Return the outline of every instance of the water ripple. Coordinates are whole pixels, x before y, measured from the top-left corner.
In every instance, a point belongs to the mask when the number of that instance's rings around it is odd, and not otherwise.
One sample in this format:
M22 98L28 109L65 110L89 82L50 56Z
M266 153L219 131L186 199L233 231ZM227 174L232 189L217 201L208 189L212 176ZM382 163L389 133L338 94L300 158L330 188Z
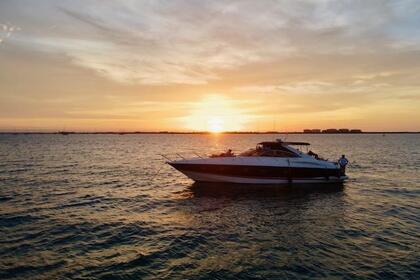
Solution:
M333 158L345 152L351 162L349 169L350 180L342 187L309 187L250 186L195 184L165 164L157 155L161 153L213 151L215 147L231 147L246 149L272 135L221 135L214 137L206 135L72 135L67 137L59 135L16 136L1 135L0 143L0 279L162 279L311 279L316 278L361 279L417 279L420 274L420 206L420 184L418 175L420 156L419 135L389 135L385 138L380 135L289 135L288 140L309 141L320 154Z

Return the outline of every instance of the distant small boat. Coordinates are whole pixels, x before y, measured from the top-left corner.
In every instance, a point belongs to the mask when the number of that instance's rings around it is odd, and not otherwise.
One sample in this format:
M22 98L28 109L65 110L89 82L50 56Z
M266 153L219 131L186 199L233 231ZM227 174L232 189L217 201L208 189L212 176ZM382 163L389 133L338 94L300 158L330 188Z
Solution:
M71 132L63 131L59 131L58 134L64 135L68 135L72 133Z
M274 184L307 183L332 183L343 182L347 177L344 172L336 162L324 160L320 158L314 152L304 153L290 146L296 146L310 145L309 143L301 142L285 142L278 140L276 141L259 143L256 147L238 155L234 155L230 149L228 152L204 158L200 157L198 158L169 161L167 163L188 177L197 182L215 182L230 183L253 184Z

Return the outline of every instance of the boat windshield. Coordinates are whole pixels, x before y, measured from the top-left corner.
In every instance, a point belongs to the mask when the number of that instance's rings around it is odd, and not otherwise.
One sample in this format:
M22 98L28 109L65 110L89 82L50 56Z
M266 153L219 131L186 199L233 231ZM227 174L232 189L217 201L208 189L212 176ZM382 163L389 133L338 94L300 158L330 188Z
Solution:
M266 157L298 157L298 155L287 150L280 150L262 149L258 145L256 149L251 149L240 154L240 156L247 157L259 157L257 156Z

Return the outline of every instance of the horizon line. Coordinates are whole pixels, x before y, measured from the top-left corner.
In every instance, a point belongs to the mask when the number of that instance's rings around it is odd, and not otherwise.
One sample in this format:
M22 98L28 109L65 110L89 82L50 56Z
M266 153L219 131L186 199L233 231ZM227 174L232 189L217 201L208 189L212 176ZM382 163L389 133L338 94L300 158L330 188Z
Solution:
M66 131L61 131L0 131L0 134L67 134L131 134L324 134L388 134L416 134L420 133L420 131L370 131L348 132L314 132L292 131L223 131L219 132L203 131Z

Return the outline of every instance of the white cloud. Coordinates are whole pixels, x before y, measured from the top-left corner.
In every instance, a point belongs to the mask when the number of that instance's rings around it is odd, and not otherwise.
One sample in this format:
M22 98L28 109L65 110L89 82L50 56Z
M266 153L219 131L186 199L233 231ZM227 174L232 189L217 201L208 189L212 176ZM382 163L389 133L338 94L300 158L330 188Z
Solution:
M396 73L388 72L381 72L377 73L370 73L358 75L354 76L354 78L361 80L371 80L379 78L387 77L391 76Z
M9 24L11 23L1 24L0 22L0 44L6 40L6 39L10 38L13 33L17 31L20 31L21 29L20 27Z
M411 26L416 24L417 13L411 12L419 8L415 1L400 1L396 4L382 1L365 1L361 2L347 1L257 1L245 0L241 1L105 1L80 1L44 3L41 8L33 7L33 12L22 11L22 20L27 21L28 25L37 22L37 26L21 35L21 41L34 42L42 46L48 45L47 50L64 53L70 57L75 64L94 70L106 77L122 83L162 85L171 84L202 84L224 78L220 71L239 68L252 63L266 63L296 56L306 57L390 52L419 49L419 31ZM311 87L315 91L320 85L302 84L285 89L291 91Z
M389 87L391 85L387 83L373 83L362 80L334 82L318 81L310 80L308 81L304 81L292 83L281 83L273 85L253 86L245 86L237 87L235 91L250 93L268 93L291 94L324 94L363 93L368 93L381 88Z

